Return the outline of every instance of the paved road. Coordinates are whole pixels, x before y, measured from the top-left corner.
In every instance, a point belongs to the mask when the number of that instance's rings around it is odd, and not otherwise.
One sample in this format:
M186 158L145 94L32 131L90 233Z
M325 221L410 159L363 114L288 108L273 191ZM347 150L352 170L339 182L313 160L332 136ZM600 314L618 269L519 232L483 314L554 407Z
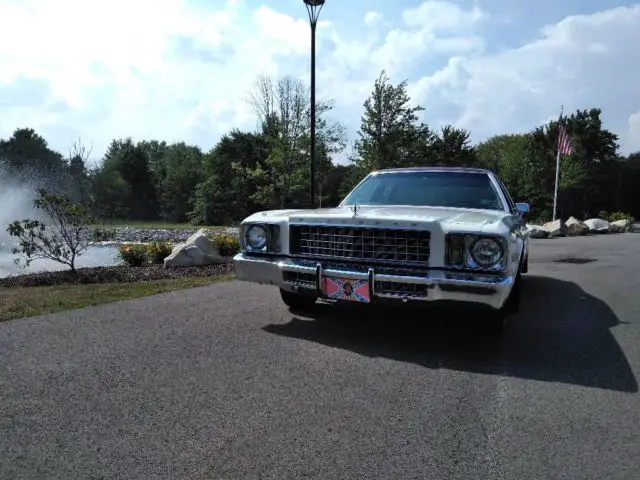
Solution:
M313 319L293 315L282 306L275 289L237 282L78 311L0 324L0 479L150 478L157 479L315 478L470 479L640 479L640 397L637 390L640 367L640 233L582 238L534 241L523 311L501 342L492 342L474 332L469 318L454 318L452 313L425 312L403 316L397 311L376 311L376 318L355 319L353 310L320 309ZM591 264L561 264L553 261L565 256L594 258Z

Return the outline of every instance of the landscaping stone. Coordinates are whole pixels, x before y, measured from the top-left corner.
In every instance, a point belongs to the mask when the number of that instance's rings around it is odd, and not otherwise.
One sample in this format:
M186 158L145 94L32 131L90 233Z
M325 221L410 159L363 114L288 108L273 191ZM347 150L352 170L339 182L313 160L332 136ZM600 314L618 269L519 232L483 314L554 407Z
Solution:
M589 219L584 221L584 223L587 227L590 233L608 233L610 230L610 224L606 221L598 218Z
M530 238L547 238L549 234L549 233L543 226L535 225L527 225L527 230L529 234Z
M568 235L572 236L576 236L585 235L589 229L584 223L572 216L565 223Z
M560 219L554 221L545 223L543 227L548 233L548 237L554 237L565 236L567 232L567 229L564 222Z
M174 247L172 252L164 261L165 268L187 267L200 266L223 263L228 260L220 255L217 244L206 236L205 229L201 229L192 235L185 242Z
M624 219L622 220L615 221L610 223L610 231L616 233L623 233L629 230L629 226L632 226L632 222L629 220Z

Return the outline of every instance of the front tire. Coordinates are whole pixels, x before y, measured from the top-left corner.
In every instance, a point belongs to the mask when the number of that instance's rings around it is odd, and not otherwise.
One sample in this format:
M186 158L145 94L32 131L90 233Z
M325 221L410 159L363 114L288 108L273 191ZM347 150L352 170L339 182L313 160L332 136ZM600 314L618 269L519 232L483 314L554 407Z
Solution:
M288 308L295 310L308 310L314 307L316 304L317 297L313 296L291 292L280 288L280 294L283 301Z

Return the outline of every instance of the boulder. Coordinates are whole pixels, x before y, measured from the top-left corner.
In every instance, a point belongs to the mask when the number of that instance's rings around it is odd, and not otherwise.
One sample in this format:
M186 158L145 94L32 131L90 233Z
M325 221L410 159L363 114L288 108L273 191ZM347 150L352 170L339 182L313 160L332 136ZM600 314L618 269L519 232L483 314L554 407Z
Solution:
M544 227L537 225L531 225L527 224L527 231L531 239L532 238L545 238L549 235L548 231L544 229Z
M185 242L174 247L171 254L165 258L164 263L165 268L200 266L215 264L225 263L226 259L220 255L218 245L207 237L204 229L200 229L188 238Z
M627 231L632 224L633 223L629 220L624 219L622 220L615 221L610 223L610 231L616 233L623 233Z
M545 223L542 227L549 233L548 237L555 237L562 236L566 235L567 229L562 220L560 219L554 221Z
M589 232L594 233L606 233L610 231L610 224L606 221L598 218L589 219L584 221L584 223L587 227Z
M575 236L584 235L589 231L588 227L582 222L572 216L565 223L567 230L567 234L571 236Z

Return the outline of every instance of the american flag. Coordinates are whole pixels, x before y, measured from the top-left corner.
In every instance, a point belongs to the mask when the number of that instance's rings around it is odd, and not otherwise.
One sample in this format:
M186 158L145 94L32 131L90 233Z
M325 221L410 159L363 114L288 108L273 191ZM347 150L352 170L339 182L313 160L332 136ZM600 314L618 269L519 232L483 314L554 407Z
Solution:
M558 153L566 155L572 155L572 146L570 138L564 126L561 121L559 126L558 149Z

